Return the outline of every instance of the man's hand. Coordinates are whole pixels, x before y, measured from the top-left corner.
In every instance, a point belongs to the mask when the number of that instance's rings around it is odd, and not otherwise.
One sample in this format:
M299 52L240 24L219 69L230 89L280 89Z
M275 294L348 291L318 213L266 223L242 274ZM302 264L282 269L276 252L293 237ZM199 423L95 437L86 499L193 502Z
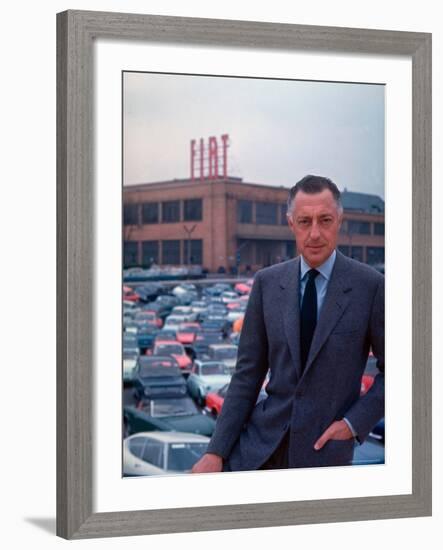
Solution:
M353 438L353 435L348 425L344 420L334 422L330 425L316 442L314 445L314 450L319 450L326 444L328 440L345 440Z
M218 455L210 453L205 453L198 462L195 463L190 473L204 473L221 472L223 467L223 459Z

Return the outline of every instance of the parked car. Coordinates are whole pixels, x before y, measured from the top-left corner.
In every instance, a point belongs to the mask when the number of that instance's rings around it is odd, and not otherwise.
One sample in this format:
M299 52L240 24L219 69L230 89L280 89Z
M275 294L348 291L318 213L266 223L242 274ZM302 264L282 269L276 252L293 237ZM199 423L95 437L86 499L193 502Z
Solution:
M221 295L223 304L227 304L234 301L235 301L239 298L239 294L236 292L230 290L228 291L224 291Z
M228 367L233 371L236 365L238 349L237 345L220 343L221 344L211 344L208 348L208 355L210 360L221 361Z
M205 411L209 413L214 417L217 417L220 413L230 384L227 384L215 392L208 392L206 396L206 400ZM267 394L265 388L267 381L266 379L257 398L257 403L267 398Z
M132 350L123 349L123 379L124 383L132 382L133 376L133 372L136 366L138 358L138 348L136 353Z
M164 327L166 329L173 330L177 331L182 323L189 321L194 319L189 319L189 316L185 314L176 314L172 315L172 314L167 316L165 320ZM191 314L194 315L196 314Z
M183 344L193 344L197 337L197 336L202 330L198 322L183 322L179 327L176 333L176 339Z
M137 352L139 351L138 344L138 340L136 334L127 333L123 333L123 349L131 350L132 351Z
M251 286L247 284L243 283L237 283L234 287L235 290L238 294L245 295L249 294L251 290Z
M191 396L199 405L203 407L206 401L206 396L208 392L215 392L222 387L229 383L232 375L231 371L223 362L215 361L206 361L196 360L187 381L188 392Z
M158 340L155 344L152 350L148 350L147 354L148 353L154 355L168 356L172 356L176 361L182 371L189 371L192 365L192 361L186 353L184 346L180 342L176 341L164 341Z
M142 432L125 438L123 445L123 475L128 476L145 476L167 474L182 474L190 471L194 465L206 451L209 441L207 436L181 432Z
M177 341L177 334L175 330L162 328L157 334L156 333L153 343L154 347L156 343L160 341Z
M190 307L191 307L193 312L199 314L203 313L207 310L208 306L208 302L203 300L197 300L191 302Z
M191 283L181 283L181 284L174 287L171 292L173 295L178 296L191 292L196 292L197 288L195 284Z
M138 302L140 299L139 295L135 293L131 287L124 285L123 288L123 300L127 302Z
M154 301L157 297L162 291L162 286L156 283L149 283L143 285L137 286L134 290L139 296L141 301L146 302Z
M352 462L352 465L362 465L385 464L385 448L383 444L377 441L370 439L366 439L362 445L356 444L354 450L354 454Z
M133 371L133 378L134 396L137 400L154 395L160 395L179 396L186 395L187 391L185 382L177 363L173 357L168 357L156 356L154 357L140 356Z
M172 431L196 433L208 436L212 435L215 425L214 419L200 412L192 399L188 396L184 395L180 397L166 397L162 395L158 395L140 401L137 406L124 406L124 428L125 436L140 432L151 431Z
M156 312L144 309L139 311L135 313L134 317L134 321L141 321L145 323L156 327L161 328L163 324L163 322L161 318L157 316Z
M137 338L138 346L142 354L146 352L146 350L152 347L155 337L159 330L158 328L151 325L147 325L138 329L137 334Z

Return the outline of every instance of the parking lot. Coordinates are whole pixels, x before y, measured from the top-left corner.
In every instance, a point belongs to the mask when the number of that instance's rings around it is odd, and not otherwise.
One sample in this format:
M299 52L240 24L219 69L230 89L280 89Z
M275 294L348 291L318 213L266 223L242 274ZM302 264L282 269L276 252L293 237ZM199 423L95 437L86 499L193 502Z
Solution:
M204 452L213 430L235 367L242 322L253 283L252 279L219 279L215 281L172 282L133 282L123 286L123 472L125 476L188 472L192 466ZM384 421L378 424L364 445L357 445L354 454L354 464L378 464L384 462ZM362 383L362 394L368 390L377 371L374 358L370 356ZM265 381L258 400L267 398Z

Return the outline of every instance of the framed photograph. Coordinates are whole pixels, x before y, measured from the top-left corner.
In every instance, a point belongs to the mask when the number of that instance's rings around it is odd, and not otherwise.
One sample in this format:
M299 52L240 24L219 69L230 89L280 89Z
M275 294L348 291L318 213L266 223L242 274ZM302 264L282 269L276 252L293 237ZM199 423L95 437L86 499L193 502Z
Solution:
M57 15L57 103L58 255L57 302L57 533L66 539L421 516L431 514L431 38L430 34L96 12L68 11ZM377 459L363 458L350 468L312 462L284 469L231 468L229 472L180 476L205 449L214 424L203 385L198 386L201 364L236 346L232 324L221 328L219 312L194 319L200 298L215 292L212 282L222 280L226 285L219 309L232 302L231 321L242 308L240 294L249 294L253 275L263 267L286 262L300 251L287 225L287 191L307 173L327 175L340 186L344 211L337 252L383 271L386 261L386 450L379 445ZM157 366L147 365L162 352L172 358L180 383L173 388L171 380L152 383L134 375L134 365L155 377ZM196 345L201 320L234 338L228 344L200 337L204 352ZM167 388L187 392L187 423L180 419L184 401L168 394L168 403L152 397ZM148 438L158 457L129 462L128 458L148 450ZM167 328L181 344L167 352ZM152 293L169 297L153 308ZM127 374L122 366L123 352L130 363ZM153 275L163 286L148 287ZM145 441L127 442L143 432ZM222 358L223 368L229 374L228 358ZM221 231L227 238L214 238Z

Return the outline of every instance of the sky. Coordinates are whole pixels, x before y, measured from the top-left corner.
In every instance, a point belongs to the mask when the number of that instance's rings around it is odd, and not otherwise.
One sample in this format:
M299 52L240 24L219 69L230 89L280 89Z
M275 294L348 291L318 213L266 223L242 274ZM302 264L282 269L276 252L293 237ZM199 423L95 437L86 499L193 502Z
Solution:
M340 83L252 78L144 73L124 73L124 185L190 178L190 140L216 136L221 145L221 134L229 134L228 175L243 178L244 182L278 186L291 187L307 173L330 177L339 188L378 195L384 198L384 155L385 145L384 86L372 84Z

